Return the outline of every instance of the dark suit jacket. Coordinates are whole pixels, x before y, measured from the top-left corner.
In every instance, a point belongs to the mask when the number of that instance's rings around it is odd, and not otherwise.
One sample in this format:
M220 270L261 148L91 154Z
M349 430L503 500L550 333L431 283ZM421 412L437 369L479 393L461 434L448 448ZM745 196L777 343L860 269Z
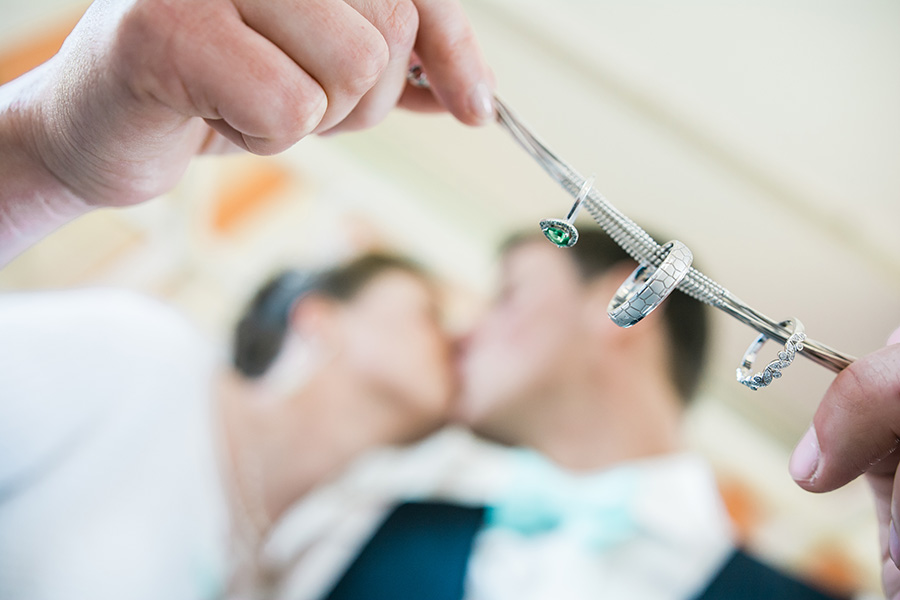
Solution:
M475 536L483 524L484 509L437 502L400 504L386 519L328 595L327 600L461 600L464 594L464 583L468 559ZM742 551L736 551L704 590L691 600L837 600L759 562ZM560 600L565 600L565 594L561 589Z

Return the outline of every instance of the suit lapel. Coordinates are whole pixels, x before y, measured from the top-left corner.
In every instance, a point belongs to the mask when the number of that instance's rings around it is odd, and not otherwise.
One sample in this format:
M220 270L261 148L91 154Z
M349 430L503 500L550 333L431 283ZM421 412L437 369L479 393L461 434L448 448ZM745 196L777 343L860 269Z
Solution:
M837 598L823 593L769 567L740 551L736 551L702 594L696 600L838 600Z
M484 509L437 502L403 503L391 513L365 546L326 598L330 600L462 600L466 570L474 538L484 522Z

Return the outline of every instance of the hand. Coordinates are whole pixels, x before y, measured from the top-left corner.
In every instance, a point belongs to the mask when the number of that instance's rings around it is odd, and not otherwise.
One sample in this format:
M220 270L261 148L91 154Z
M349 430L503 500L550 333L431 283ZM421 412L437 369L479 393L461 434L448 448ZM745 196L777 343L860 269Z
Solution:
M280 152L310 133L358 129L373 125L398 103L418 111L448 110L466 124L482 124L493 118L491 74L482 59L471 29L456 0L96 0L54 58L30 73L0 89L0 160L0 174L8 185L0 193L0 264L10 247L29 243L29 231L55 219L63 221L92 207L135 204L165 192L179 179L193 154L223 148L222 138L257 155ZM407 88L406 75L413 52L428 73L433 91Z
M864 473L874 493L879 524L883 566L883 584L888 598L900 600L900 540L896 534L900 523L900 479L898 475L900 435L900 328L890 338L887 347L858 360L838 375L824 397L815 415L812 427L794 451L790 464L790 473L802 488L815 492L827 492L842 486Z

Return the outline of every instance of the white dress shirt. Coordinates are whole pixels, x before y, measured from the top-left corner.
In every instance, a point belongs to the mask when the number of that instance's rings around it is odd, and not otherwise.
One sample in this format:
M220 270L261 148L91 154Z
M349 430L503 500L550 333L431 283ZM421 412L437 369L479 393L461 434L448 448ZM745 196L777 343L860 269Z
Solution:
M700 457L685 453L627 463L596 473L572 473L559 468L531 452L484 443L459 430L448 429L410 451L386 450L365 459L339 481L319 491L295 508L280 524L265 549L265 562L273 577L285 576L272 595L283 600L311 600L327 593L397 501L429 498L488 506L484 527L475 538L465 585L467 600L526 600L598 598L685 600L703 589L733 551L732 530L709 466ZM529 503L537 507L558 505L560 514L530 514Z
M210 349L181 315L157 302L128 292L94 290L70 292L7 294L0 297L0 598L31 600L192 600L219 597L226 583L229 519L216 461L215 436L210 410L210 384L214 363Z

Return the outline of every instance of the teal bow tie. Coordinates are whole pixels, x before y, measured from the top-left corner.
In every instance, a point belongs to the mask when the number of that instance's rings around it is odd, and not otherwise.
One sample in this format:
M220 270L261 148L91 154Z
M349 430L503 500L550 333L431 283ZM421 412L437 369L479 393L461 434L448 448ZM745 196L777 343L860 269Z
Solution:
M488 526L512 530L524 536L535 536L554 531L563 531L595 551L601 551L626 541L637 532L637 525L633 516L633 504L637 489L637 473L627 466L592 475L579 475L562 470L533 451L517 450L514 454L513 476L509 489L487 508L486 521Z

